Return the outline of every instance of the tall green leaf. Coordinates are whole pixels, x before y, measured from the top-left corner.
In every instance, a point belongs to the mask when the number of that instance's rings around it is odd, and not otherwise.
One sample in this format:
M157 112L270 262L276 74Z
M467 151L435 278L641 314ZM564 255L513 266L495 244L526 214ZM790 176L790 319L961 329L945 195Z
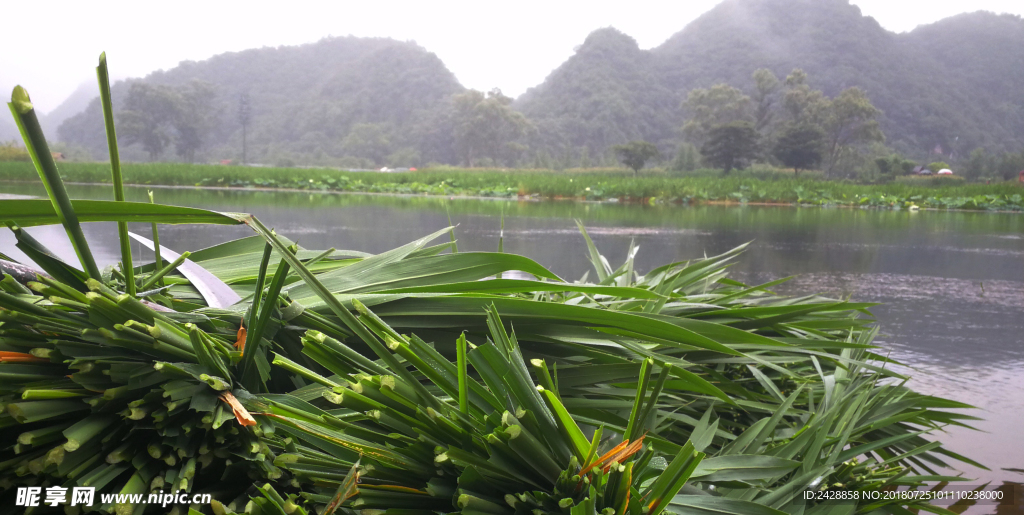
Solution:
M124 202L125 198L113 112L106 56L104 51L99 58L99 64L96 69L100 92L100 97L104 118L105 129L111 166L112 179L115 201ZM134 296L136 292L130 240L128 234L127 222L118 221L118 231L122 260L122 268L125 278L127 294Z
M74 208L71 202L50 151L29 96L26 90L19 85L13 89L11 101L8 105L14 117L30 156L44 185L57 221L64 226L83 268L91 278L100 279L101 275L84 235Z

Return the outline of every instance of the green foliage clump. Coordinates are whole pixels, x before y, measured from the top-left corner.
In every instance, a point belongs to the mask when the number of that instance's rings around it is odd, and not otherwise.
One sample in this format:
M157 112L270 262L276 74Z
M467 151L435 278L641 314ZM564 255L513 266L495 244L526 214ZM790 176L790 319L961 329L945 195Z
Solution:
M910 175L917 165L914 161L907 159L895 154L885 157L879 157L875 159L875 164L881 174L885 176L894 178L897 176Z
M786 127L777 138L772 153L784 166L792 167L797 175L801 169L812 169L819 165L823 159L824 131L815 125L807 124L795 124Z
M634 178L639 170L644 167L647 161L653 159L660 157L660 153L656 146L646 141L633 141L626 144L611 147L621 162L634 171Z
M692 144L688 143L684 143L679 146L676 155L671 165L671 170L677 172L691 172L697 170L700 166L700 157L699 150Z
M708 133L706 140L701 148L701 153L705 161L714 166L723 168L726 175L735 167L742 167L742 164L757 157L759 153L759 136L752 123L748 122L735 122L713 127Z

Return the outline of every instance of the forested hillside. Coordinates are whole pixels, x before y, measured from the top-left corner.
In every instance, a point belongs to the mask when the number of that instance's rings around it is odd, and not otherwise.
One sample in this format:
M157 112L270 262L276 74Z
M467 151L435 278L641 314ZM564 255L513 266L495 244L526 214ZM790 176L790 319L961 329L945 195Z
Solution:
M978 12L952 17L900 36L903 41L917 51L932 56L936 66L927 82L937 84L936 89L945 94L928 106L940 111L943 102L951 115L941 119L929 112L920 112L925 125L933 129L933 138L966 154L974 147L983 146L992 149L1022 149L1024 140L1024 50L1024 20L1017 16ZM959 144L948 139L957 136L961 138Z
M922 159L940 146L945 158L962 159L978 146L994 152L1024 149L1024 53L1015 49L1024 48L1024 22L1020 17L982 12L954 17L899 35L887 31L846 0L726 0L656 48L645 52L622 42L615 46L604 44L598 54L589 43L597 34L610 41L610 29L597 30L571 59L517 101L517 106L530 116L553 118L552 112L569 114L558 128L564 131L559 141L552 135L547 141L594 144L600 152L602 141L587 135L595 131L586 121L613 119L629 138L640 136L668 148L667 141L679 141L677 129L686 123L686 113L677 109L690 90L725 83L753 95L755 88L752 72L765 67L781 79L798 67L806 72L809 85L832 98L848 87L859 87L883 113L879 122L889 145L899 152ZM599 88L590 83L598 76L605 82ZM652 109L622 109L640 103Z
M843 0L726 0L652 51L669 88L680 92L724 82L748 92L752 91L751 73L760 68L768 69L782 78L795 68L805 70L811 86L832 97L844 89L855 86L864 90L874 105L883 111L882 128L893 144L905 143L904 151L918 151L935 146L930 140L919 141L921 115L932 111L934 106L923 107L928 92L938 92L940 84L931 58L925 54L918 54L900 44L898 36L883 29L874 19L862 16L858 8Z
M58 106L40 118L40 122L45 132L56 136L59 128L61 124L68 119L80 113L88 107L93 99L97 99L99 95L96 81L89 81L81 84Z
M587 147L589 153L602 153L610 146L637 139L661 143L668 146L674 145L674 129L681 124L678 114L679 103L676 95L666 87L657 73L651 53L640 49L634 39L613 28L604 28L591 33L570 59L548 76L545 82L522 95L515 104L538 127L537 145L557 154L566 149L577 152Z
M317 43L293 47L263 48L219 55L203 62L185 62L170 71L154 73L142 80L117 83L111 90L116 111L129 108L129 91L136 86L139 98L168 100L164 115L170 126L161 128L158 120L150 128L162 132L167 148L155 156L160 159L174 159L173 141L179 130L173 121L194 106L175 106L173 101L182 97L205 103L199 107L213 118L180 121L198 127L206 136L198 154L208 159L239 159L243 127L239 115L242 98L247 96L250 114L247 133L250 162L310 162L364 152L355 141L345 141L353 130L380 143L377 152L414 154L423 151L413 159L453 161L451 145L439 145L431 133L438 109L463 88L437 57L414 44L385 39L343 38L328 38ZM60 128L60 139L88 147L99 157L105 154L102 120L98 99L80 114L66 121ZM127 125L162 115L156 108L148 104L134 106L137 114ZM136 159L148 158L140 143L128 147ZM189 95L198 88L209 94ZM130 135L122 128L122 137Z
M976 149L985 148L989 155L1024 150L1024 43L1024 19L982 12L957 16L901 34L890 33L846 0L725 0L653 50L641 50L634 39L613 28L596 29L545 81L513 101L499 92L466 92L437 56L414 44L385 39L332 38L304 46L254 49L193 62L113 87L114 100L128 159L216 161L241 158L243 125L240 109L244 98L250 114L246 125L248 161L275 164L329 164L358 167L413 166L435 163L511 166L592 166L614 162L613 146L635 140L655 142L665 158L702 143L682 130L697 115L683 104L693 94L723 83L750 97L750 112L728 122L750 120L761 134L762 157L771 157L767 149L796 118L784 112L785 95L821 92L825 101L856 87L880 113L873 115L885 138L871 137L860 162L895 153L919 160L964 161ZM60 140L88 148L97 159L106 154L98 102L93 102L84 112L67 120L59 130ZM751 77L759 68L768 70L780 83L767 90ZM804 70L800 87L782 84L795 68Z

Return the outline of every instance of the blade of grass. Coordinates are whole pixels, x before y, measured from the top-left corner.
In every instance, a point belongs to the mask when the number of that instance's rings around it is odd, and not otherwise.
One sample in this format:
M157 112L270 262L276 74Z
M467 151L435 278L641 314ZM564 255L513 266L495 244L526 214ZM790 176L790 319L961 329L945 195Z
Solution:
M637 439L634 435L637 431L637 427L642 427L642 423L639 419L651 377L653 365L653 359L647 358L642 362L636 394L624 435L624 438L628 441ZM651 402L657 402L656 398L652 397Z
M445 208L448 221L450 241L452 250L450 251L454 254L458 253L457 242L454 233L454 227L451 221L451 219L448 202L445 203Z
M85 273L64 262L22 228L8 221L7 225L14 234L17 242L15 246L27 255L27 256L47 273L64 283L80 291L86 291L85 282L88 277Z
M96 69L100 92L100 97L104 118L105 130L110 161L115 201L124 202L125 198L113 112L106 56L104 51L99 58L99 64ZM127 222L121 221L117 223L122 262L122 270L125 277L126 292L133 297L136 293L136 288L131 250L131 244L128 234Z
M159 270L162 266L162 259L160 249L160 242L157 222L151 223L152 229L152 233L154 244L154 259L155 269ZM148 196L151 204L155 204L154 196L152 190L148 190ZM163 286L162 277L159 281L159 285Z
M241 224L245 215L228 213L222 213L201 209L166 205L135 202L123 202L96 200L69 200L71 210L79 222L101 222L105 221L146 222L166 224L211 224L234 225ZM10 221L24 227L63 223L60 213L60 209L45 199L12 199L0 202L0 221L5 222Z
M169 263L164 267L156 271L148 277L146 279L141 286L140 290L145 291L150 289L168 273L179 266L189 257L190 253L187 251L180 255L173 261Z
M84 235L78 219L50 151L29 96L26 90L20 86L16 86L12 94L11 102L8 104L23 138L28 152L46 189L48 196L60 222L64 226L83 268L90 278L100 279L101 275Z
M469 414L468 387L468 376L467 343L464 332L457 341L458 386L459 394L459 411L464 414Z
M275 272L266 297L260 306L259 314L255 325L251 325L247 334L247 340L242 360L242 383L245 388L252 392L266 389L260 380L256 364L257 359L265 356L266 350L261 344L263 334L273 312L277 307L279 296L289 270L289 264L282 259ZM294 246L288 248L288 251L293 253L298 249ZM263 292L256 292L257 296Z
M504 204L502 207L500 218L500 226L498 246L497 253L503 253L503 248L504 226L505 222L504 213ZM502 273L498 273L496 276L497 279L502 279Z
M225 283L209 272L192 261L187 259L178 266L178 270L185 276L200 293L206 301L209 307L220 308L232 305L240 301L241 297ZM151 249L156 248L153 241L134 233L128 233L131 237ZM162 251L170 258L177 259L180 255L163 246Z

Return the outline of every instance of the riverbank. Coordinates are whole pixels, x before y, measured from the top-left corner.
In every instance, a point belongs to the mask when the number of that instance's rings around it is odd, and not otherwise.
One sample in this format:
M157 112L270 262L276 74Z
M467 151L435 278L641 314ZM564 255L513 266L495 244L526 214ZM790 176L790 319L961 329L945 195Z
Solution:
M717 203L722 202L835 206L860 206L893 209L923 208L1016 211L1024 210L1024 190L1015 183L973 184L939 178L870 185L824 180L812 175L797 177L789 174L737 172L727 177L710 170L674 176L663 172L643 173L635 179L627 170L572 171L431 169L399 173L355 172L308 168L267 168L167 163L123 164L125 182L139 185L194 186L222 188L245 188L498 198L517 197L643 203ZM61 174L70 182L101 184L110 182L109 166L102 163L60 163ZM37 175L30 162L2 162L0 166L0 181L36 180Z

